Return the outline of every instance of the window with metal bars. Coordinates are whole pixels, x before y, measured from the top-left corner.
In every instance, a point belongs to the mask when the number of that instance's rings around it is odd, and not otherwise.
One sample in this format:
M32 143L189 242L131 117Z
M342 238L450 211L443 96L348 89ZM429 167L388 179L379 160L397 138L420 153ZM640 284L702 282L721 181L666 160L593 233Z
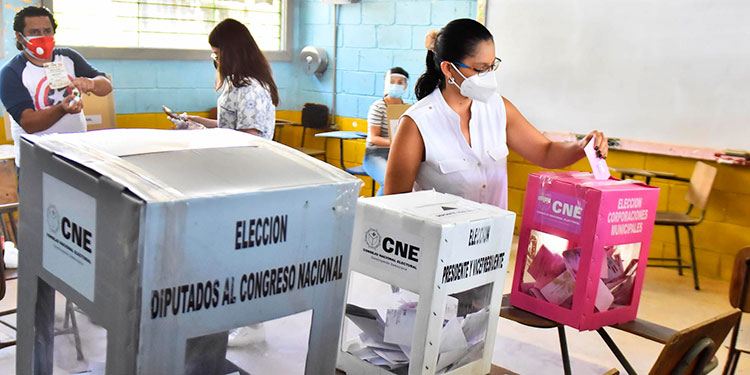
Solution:
M73 47L88 58L137 59L207 59L208 35L216 24L227 17L237 19L248 27L259 46L270 60L289 60L291 56L291 33L293 0L49 0L41 2L52 10L59 25L55 37L57 45Z

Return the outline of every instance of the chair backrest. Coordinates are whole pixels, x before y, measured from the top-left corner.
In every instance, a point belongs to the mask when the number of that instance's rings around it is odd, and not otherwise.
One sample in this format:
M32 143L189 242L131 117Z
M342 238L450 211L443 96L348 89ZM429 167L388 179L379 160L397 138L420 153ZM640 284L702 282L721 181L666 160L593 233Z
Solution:
M4 237L6 241L11 241L17 244L18 236L16 224L16 218L18 211L18 203L0 204L0 232Z
M729 291L729 299L732 307L738 308L744 312L750 312L750 284L750 268L750 247L747 247L740 250L735 257L735 259ZM741 301L743 293L744 295L744 301Z
M741 312L736 309L691 327L675 333L666 343L649 374L654 375L676 374L683 375L693 375L702 374L706 366L714 356L721 344L740 318Z
M712 187L715 178L717 173L717 168L710 166L705 163L698 161L696 164L690 179L690 184L686 199L692 204L702 210L705 209Z
M313 103L304 103L301 114L301 125L303 126L300 147L305 147L305 134L307 128L324 129L329 127L329 108L325 105Z
M313 103L305 103L302 109L301 118L301 124L305 127L320 129L324 129L328 127L329 123L329 108L325 105Z

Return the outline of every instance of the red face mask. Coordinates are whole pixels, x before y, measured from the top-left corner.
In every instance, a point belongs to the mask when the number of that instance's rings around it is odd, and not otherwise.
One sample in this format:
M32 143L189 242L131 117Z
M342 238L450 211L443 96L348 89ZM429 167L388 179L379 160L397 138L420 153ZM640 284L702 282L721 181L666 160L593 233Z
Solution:
M26 48L26 52L37 58L41 60L46 60L50 58L52 54L55 43L54 37L48 36L31 36L27 37L22 35L22 36L27 42Z

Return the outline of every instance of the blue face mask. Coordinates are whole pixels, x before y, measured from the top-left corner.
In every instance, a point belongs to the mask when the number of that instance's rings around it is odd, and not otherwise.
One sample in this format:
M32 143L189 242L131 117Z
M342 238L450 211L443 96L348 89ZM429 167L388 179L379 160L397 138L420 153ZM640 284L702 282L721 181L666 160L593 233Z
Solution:
M399 99L403 96L405 90L403 86L399 84L390 84L388 92L388 96Z

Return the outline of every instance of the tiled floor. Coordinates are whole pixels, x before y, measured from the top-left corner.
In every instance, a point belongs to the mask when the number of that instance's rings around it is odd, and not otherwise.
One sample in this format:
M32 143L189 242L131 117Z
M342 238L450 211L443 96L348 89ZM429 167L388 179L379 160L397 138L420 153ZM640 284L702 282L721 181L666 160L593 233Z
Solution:
M673 270L649 268L640 304L639 317L676 329L682 329L729 310L727 295L728 283L705 278L701 279L703 290L694 291L689 273L681 277ZM529 328L501 318L492 362L521 374L537 375L562 374L557 331ZM568 328L567 335L573 373L577 375L600 375L612 368L617 368L624 374L616 359L595 332L581 332ZM610 334L639 374L646 374L662 349L661 345L615 330L609 330ZM101 331L91 330L85 334L89 340L84 346L89 362L88 368L100 373L104 336ZM0 350L0 375L15 373L15 347ZM293 344L277 353L259 353L254 358L270 360L276 367L285 362L278 357L282 354L293 355ZM15 303L15 282L11 282L9 294L0 303L0 310L4 310ZM742 356L737 374L750 375L750 355ZM712 374L720 374L728 352L723 345L718 354L719 366ZM744 347L750 347L749 325L745 324L740 340ZM54 373L71 373L76 367L75 363L57 363L58 368L67 367L68 371L59 370ZM66 351L56 348L55 356L72 358L72 349ZM280 374L289 372L275 367L273 372L263 371L254 373ZM0 326L0 340L6 339L9 332ZM506 282L506 293L510 290L512 270L510 270ZM262 352L271 348L274 340L268 340L269 344L257 348ZM81 324L87 324L85 317L80 317ZM750 317L745 317L746 323L750 323ZM65 305L59 301L58 305Z

